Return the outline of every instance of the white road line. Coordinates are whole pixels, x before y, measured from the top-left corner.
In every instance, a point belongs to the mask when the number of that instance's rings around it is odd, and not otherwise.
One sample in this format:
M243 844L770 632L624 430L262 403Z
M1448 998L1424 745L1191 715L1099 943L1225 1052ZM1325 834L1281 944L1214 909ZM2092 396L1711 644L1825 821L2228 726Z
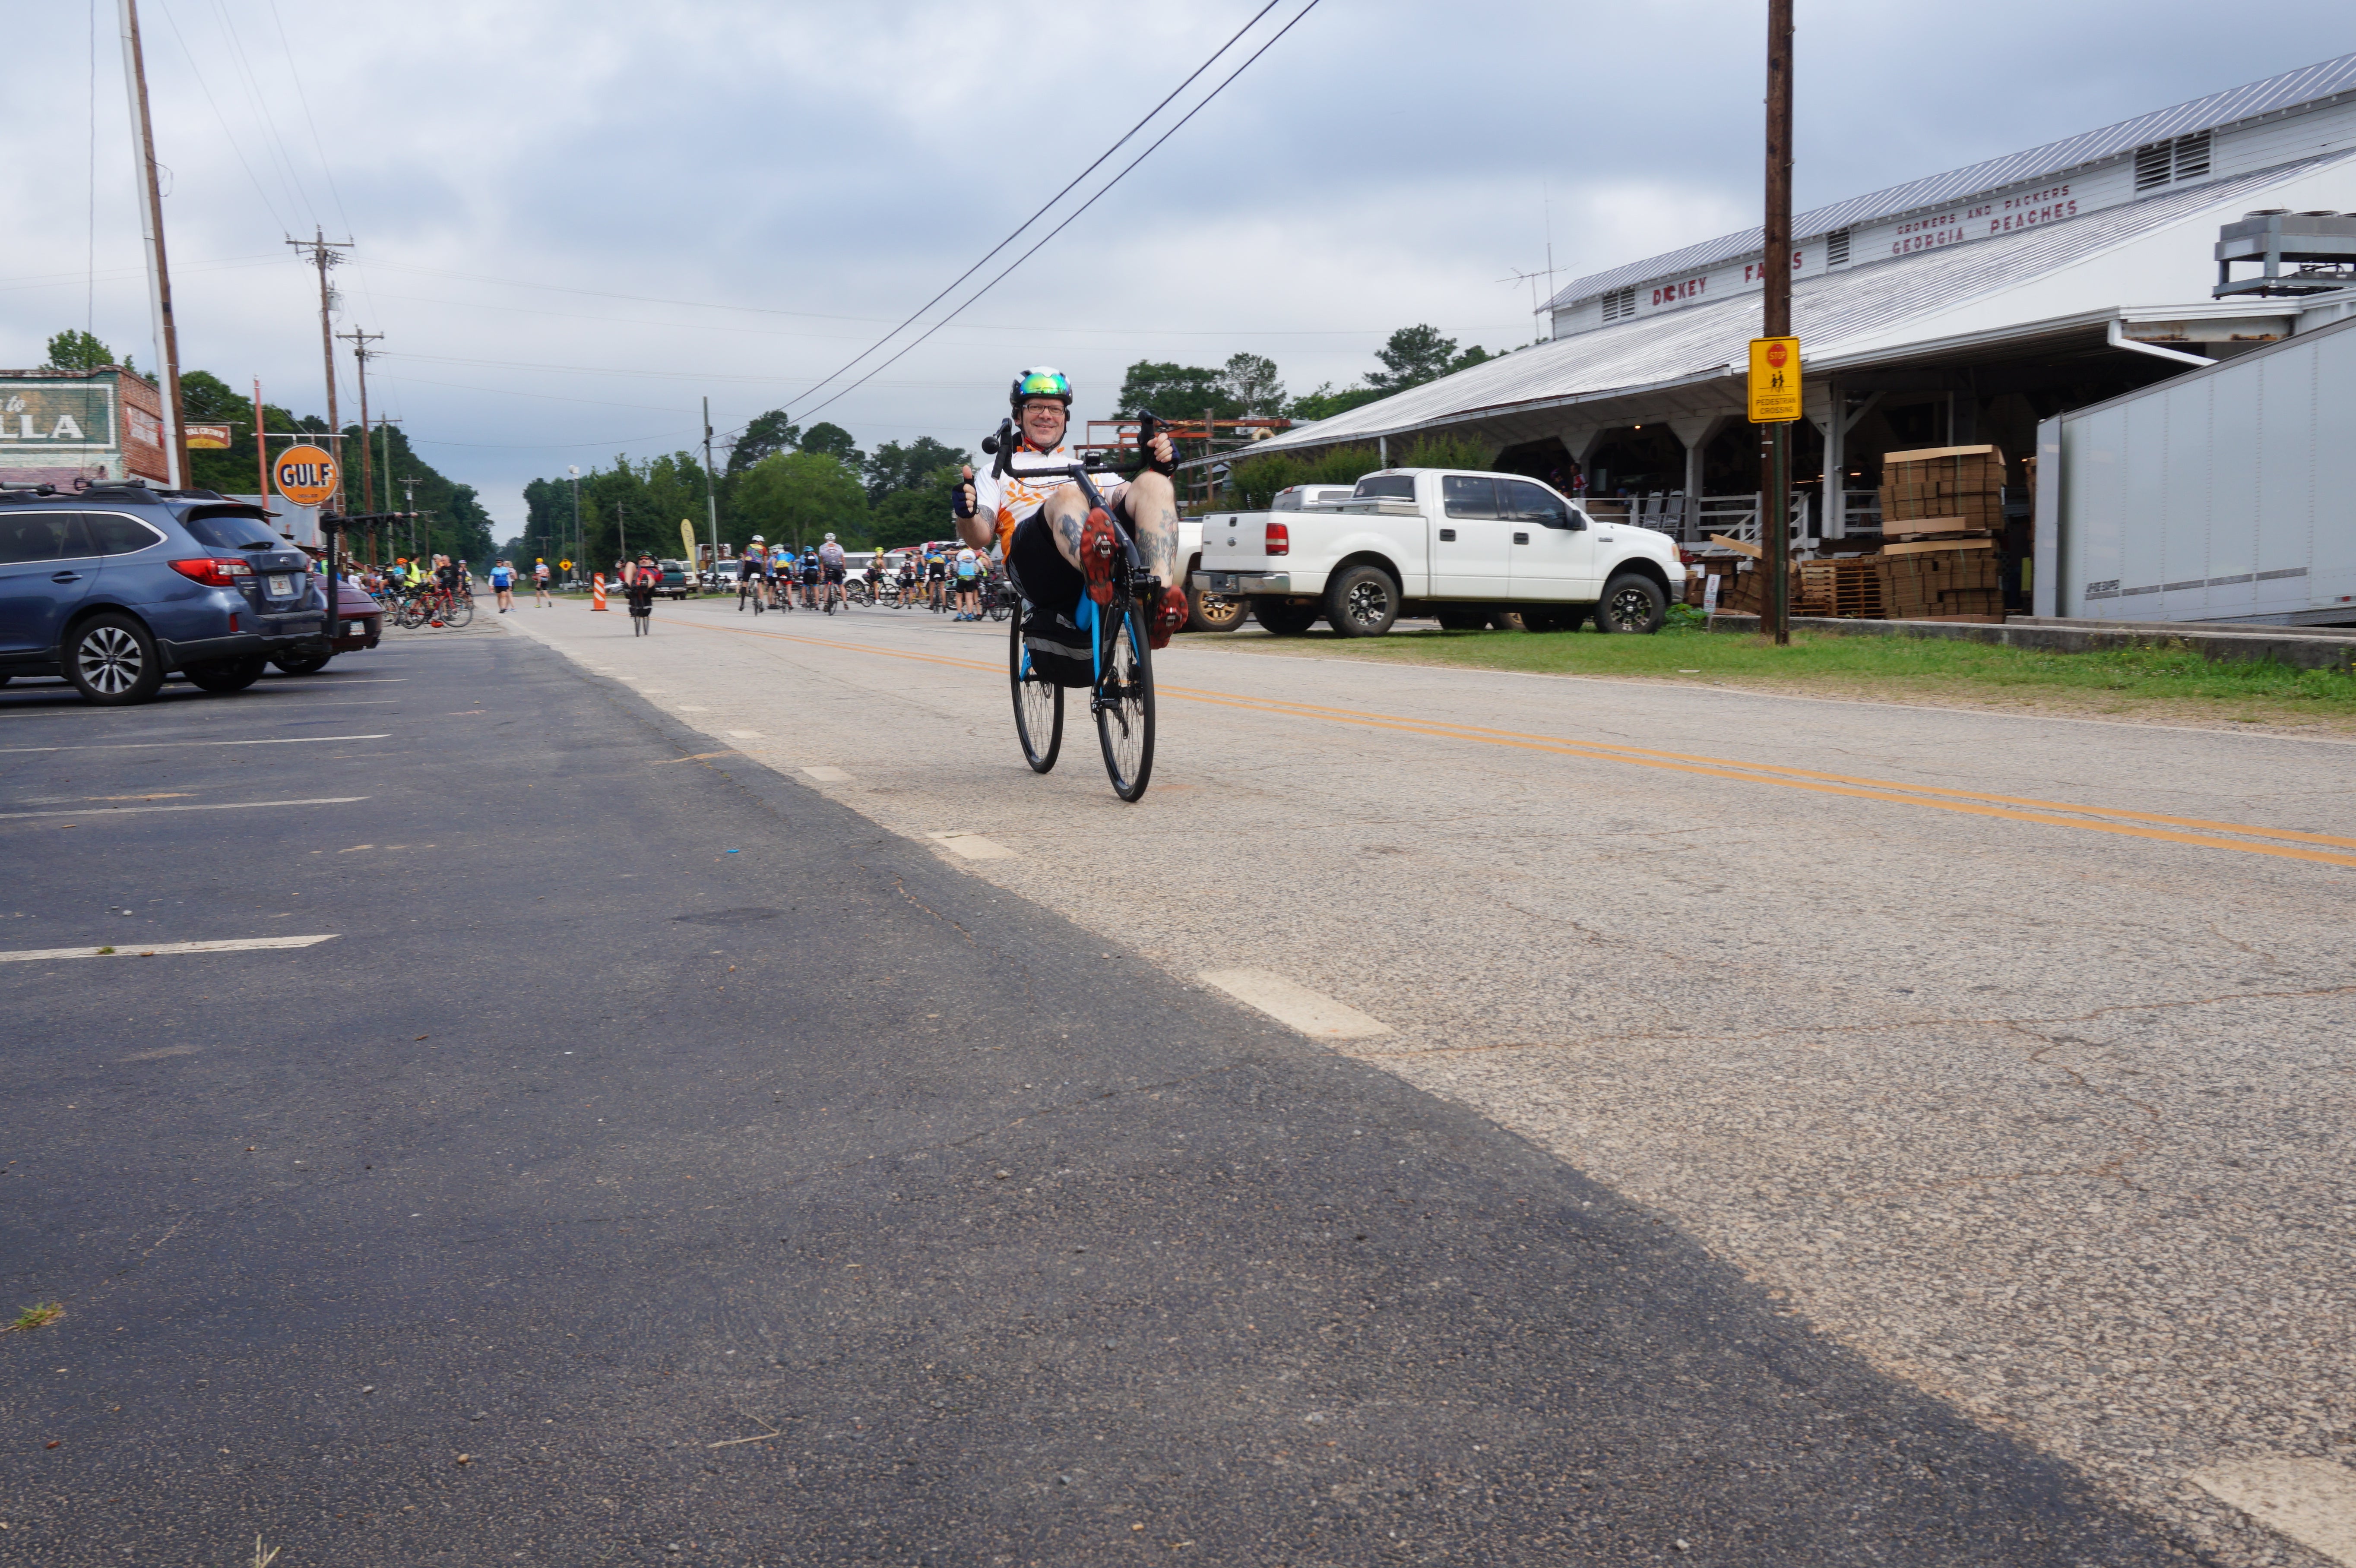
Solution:
M817 782L850 782L851 775L839 767L824 765L804 766L801 771Z
M763 738L761 731L751 730L730 730L725 732L732 738L742 740L757 740Z
M1323 1040L1355 1039L1387 1033L1390 1027L1349 1006L1267 972L1247 969L1204 972L1197 978L1310 1037Z
M241 803L203 804L165 806L106 807L91 810L60 809L55 810L0 813L0 820L74 816L85 823L121 815L237 809L247 809L331 804L347 804L363 801L370 797L325 797Z
M91 946L42 950L0 951L0 962L24 962L104 956L145 956L302 948L336 939L337 933L305 935L142 944L130 943L106 947Z
M240 746L299 743L325 743L391 738L389 732L373 734L220 741L126 742L67 746L0 748L0 754L13 754L102 749L166 749L199 746Z
M2230 1463L2190 1477L2194 1484L2266 1527L2339 1563L2356 1568L2356 1471L2330 1460L2282 1456Z
M930 833L928 837L965 859L980 860L1001 859L1016 858L1016 851L982 836L969 833Z

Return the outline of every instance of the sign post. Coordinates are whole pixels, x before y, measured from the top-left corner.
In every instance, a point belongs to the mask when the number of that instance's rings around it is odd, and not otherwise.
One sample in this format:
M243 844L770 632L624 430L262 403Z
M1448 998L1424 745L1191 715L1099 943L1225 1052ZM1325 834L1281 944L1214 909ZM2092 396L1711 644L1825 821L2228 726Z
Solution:
M1751 419L1767 429L1762 543L1770 581L1764 585L1762 627L1779 646L1789 645L1791 423L1801 416L1799 346L1791 323L1794 0L1768 0L1767 73L1762 259L1764 280L1761 338L1751 344Z

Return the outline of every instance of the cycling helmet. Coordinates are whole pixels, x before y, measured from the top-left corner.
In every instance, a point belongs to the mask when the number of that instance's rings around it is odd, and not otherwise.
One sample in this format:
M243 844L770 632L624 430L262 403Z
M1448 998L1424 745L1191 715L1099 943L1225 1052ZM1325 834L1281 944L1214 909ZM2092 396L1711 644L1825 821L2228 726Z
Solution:
M834 532L830 531L825 534L824 539L825 542L835 542L837 537Z
M1044 366L1033 368L1018 375L1012 382L1010 393L1010 403L1018 413L1025 400L1033 398L1054 398L1062 401L1068 411L1073 400L1073 392L1067 378L1059 370Z

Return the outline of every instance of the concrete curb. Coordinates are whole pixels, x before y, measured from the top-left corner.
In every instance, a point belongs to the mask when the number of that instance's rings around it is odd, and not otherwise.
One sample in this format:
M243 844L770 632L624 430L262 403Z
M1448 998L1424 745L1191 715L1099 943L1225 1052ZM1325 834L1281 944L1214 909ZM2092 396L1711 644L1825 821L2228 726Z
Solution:
M2295 667L2356 673L2356 634L2343 631L2293 632L2273 627L2198 627L2168 624L2105 624L2085 622L2014 620L2002 625L1969 623L1793 617L1793 629L1836 635L1913 637L1974 641L2044 651L2079 653L2134 647L2189 648L2211 660L2272 660ZM1711 632L1756 635L1761 622L1756 615L1720 612L1710 620Z

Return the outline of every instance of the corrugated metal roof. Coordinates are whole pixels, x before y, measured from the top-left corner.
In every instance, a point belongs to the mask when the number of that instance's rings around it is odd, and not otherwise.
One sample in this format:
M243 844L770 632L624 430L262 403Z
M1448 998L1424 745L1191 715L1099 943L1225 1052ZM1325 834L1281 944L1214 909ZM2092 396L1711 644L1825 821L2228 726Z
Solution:
M1731 372L1759 328L1762 298L1753 293L1537 345L1258 443L1253 453L1390 435L1470 418L1508 414L1522 405L1598 399ZM2265 171L2165 191L2071 220L1931 252L1879 261L1794 282L1793 327L1809 345L1812 362L1837 363L1844 347L1920 316L2023 283L2216 205L2232 206L2297 172L2356 157L2340 152Z
M2356 89L2356 52L2043 145L1796 214L1792 230L1796 240L1866 224L1921 208L1950 205L1985 193L2094 164L2164 139L2223 127ZM1614 288L1678 272L1697 272L1762 249L1763 229L1754 228L1576 279L1548 301L1546 309L1559 308Z

